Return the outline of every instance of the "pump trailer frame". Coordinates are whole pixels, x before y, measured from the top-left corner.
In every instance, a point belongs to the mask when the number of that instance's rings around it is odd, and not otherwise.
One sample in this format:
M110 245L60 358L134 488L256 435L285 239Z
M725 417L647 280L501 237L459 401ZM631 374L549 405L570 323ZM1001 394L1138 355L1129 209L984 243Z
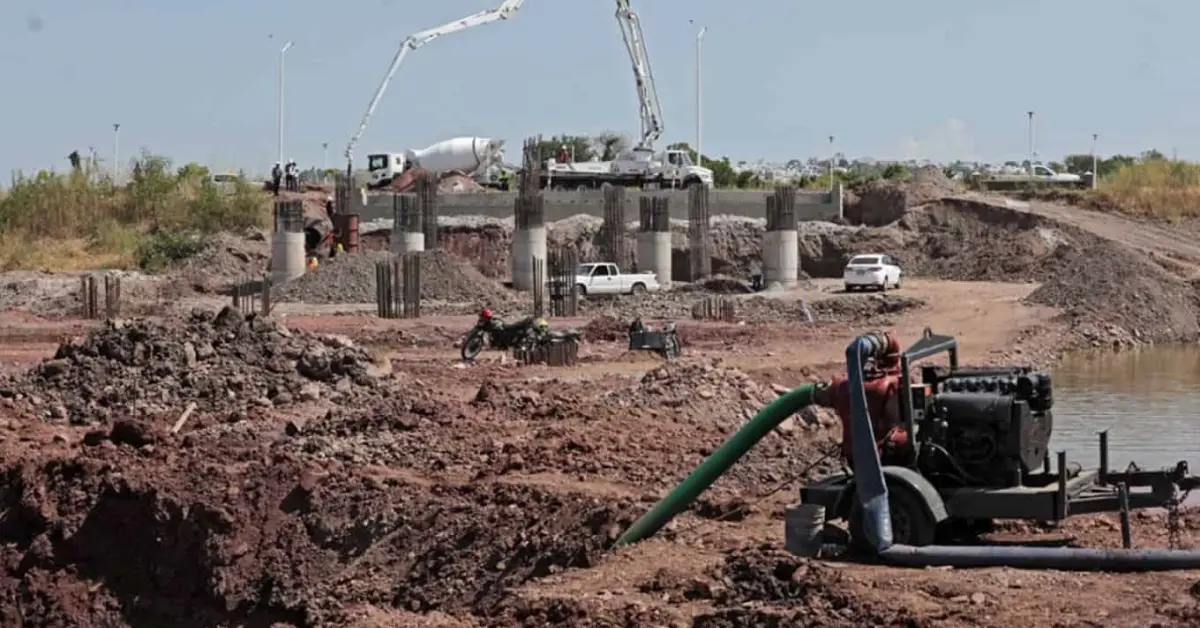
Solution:
M1154 471L1138 470L1133 464L1127 473L1109 470L1108 430L1099 433L1099 468L1086 469L1068 460L1066 451L1058 451L1054 466L1047 451L1041 472L1022 475L1018 469L1010 487L969 487L939 488L916 470L915 460L909 465L883 465L896 543L913 545L932 544L934 529L953 522L975 522L996 519L1022 519L1059 522L1072 515L1177 506L1180 492L1200 487L1200 477L1190 475L1186 460L1178 462L1173 469ZM912 364L947 352L949 366L922 366L922 381L950 374L969 377L1002 374L1003 370L959 367L957 342L953 337L936 335L927 329L924 336L901 354L900 412L902 425L909 435L918 435L923 412L913 403L917 395L928 394L925 384L912 384L910 374ZM826 520L847 519L853 523L861 513L855 491L855 475L849 468L799 489L802 503L824 506ZM917 521L895 521L898 515Z

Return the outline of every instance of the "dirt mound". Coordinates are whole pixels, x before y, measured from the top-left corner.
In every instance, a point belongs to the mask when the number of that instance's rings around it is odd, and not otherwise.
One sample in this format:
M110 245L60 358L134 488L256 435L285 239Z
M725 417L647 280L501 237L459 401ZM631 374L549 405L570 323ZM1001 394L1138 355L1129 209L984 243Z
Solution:
M959 187L937 167L927 167L916 170L911 178L905 181L882 180L870 182L857 192L857 201L845 204L845 217L850 223L871 226L884 226L899 220L910 208L932 202L960 192Z
M838 627L918 625L908 623L909 616L903 608L877 609L862 600L853 590L857 583L848 579L837 569L792 555L773 544L754 548L735 550L726 556L723 564L706 574L683 574L663 568L637 587L642 592L680 603L689 602L706 605L711 609L695 615L692 627L791 626L827 626Z
M487 305L500 305L508 303L512 300L512 294L492 279L485 276L472 266L470 262L447 251L441 250L424 252L421 257L422 271L422 298L452 302L469 302L480 306Z
M944 199L937 202L908 210L899 221L887 227L866 227L836 231L822 237L802 239L801 268L815 277L841 277L845 265L854 254L885 253L896 259L908 276L967 281L1038 281L1055 275L1060 260L1056 253L1060 247L1083 249L1102 241L1096 236L1038 215L980 201L960 199Z
M376 384L368 372L372 356L335 338L292 332L270 320L255 317L245 318L236 310L228 306L218 313L195 311L182 326L166 326L142 320L112 321L79 341L61 345L54 356L27 373L0 381L0 396L40 417L83 424L123 417L178 415L192 401L198 413L244 413L256 407L277 407L327 396L346 396Z
M1083 250L1063 249L1057 257L1056 272L1028 297L1028 302L1060 308L1081 343L1095 345L1128 345L1146 342L1190 341L1200 335L1197 317L1200 313L1200 287L1173 276L1148 258L1119 245L1105 242Z
M584 340L590 342L615 342L627 339L630 321L624 321L614 316L605 315L592 318L580 331Z
M326 261L310 272L278 289L274 297L279 301L321 304L348 303L373 303L376 297L375 274L376 263L392 261L395 257L387 251L366 251L351 255L342 255ZM437 301L497 306L509 303L513 298L510 292L493 280L483 275L468 262L447 251L435 250L421 253L421 293L423 299Z
M889 316L912 310L927 307L925 300L910 297L891 295L870 295L865 297L855 296L844 296L816 301L810 304L814 318L823 321L830 321L847 323L878 322L880 316Z
M195 291L203 293L216 293L226 291L231 284L253 278L261 277L266 270L270 259L270 246L267 233L260 230L249 230L242 235L228 234L217 234L210 239L202 252L187 261L176 274L182 282Z
M332 259L323 260L317 267L298 278L274 289L272 296L276 301L320 304L344 303L348 304L376 302L375 267L377 263L390 261L394 257L386 251L371 251L348 255L340 255Z
M267 458L230 440L220 450L163 452L125 447L89 447L39 461L11 462L0 476L6 525L0 531L0 617L5 625L184 626L246 625L345 626L346 610L362 604L382 604L413 612L437 611L486 617L503 612L511 588L563 569L590 567L635 514L628 504L504 485L432 486L395 481L373 482L339 473L312 472L284 450Z
M485 189L468 176L460 172L453 171L440 174L438 181L438 188L441 193L481 192ZM416 182L429 172L422 168L413 168L402 173L393 179L387 188L390 192L412 192L416 186Z

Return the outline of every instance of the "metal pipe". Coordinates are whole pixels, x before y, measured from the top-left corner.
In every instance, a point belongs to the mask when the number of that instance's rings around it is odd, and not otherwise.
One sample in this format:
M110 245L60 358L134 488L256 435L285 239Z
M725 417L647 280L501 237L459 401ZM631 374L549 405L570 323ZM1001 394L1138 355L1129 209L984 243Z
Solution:
M615 546L619 547L637 542L653 536L677 514L687 507L757 443L788 417L812 403L813 384L804 384L779 397L760 411L718 449L693 470L689 476L626 530L617 540Z
M888 494L867 405L863 377L863 367L866 360L882 350L881 338L873 333L855 339L847 346L846 353L850 393L855 482L856 492L864 513L863 529L868 539L886 563L908 566L998 567L1031 568L1085 571L1157 571L1200 568L1200 551L1156 549L1090 549L1086 548L913 546L894 544L890 521Z

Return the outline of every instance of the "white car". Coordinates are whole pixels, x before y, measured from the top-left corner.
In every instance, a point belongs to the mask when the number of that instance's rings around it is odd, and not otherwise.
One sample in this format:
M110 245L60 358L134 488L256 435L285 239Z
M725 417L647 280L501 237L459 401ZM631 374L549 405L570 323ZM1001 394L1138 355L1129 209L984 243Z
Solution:
M847 292L862 288L869 288L884 291L890 288L900 288L902 270L888 255L876 254L854 256L845 267L843 276L845 287Z

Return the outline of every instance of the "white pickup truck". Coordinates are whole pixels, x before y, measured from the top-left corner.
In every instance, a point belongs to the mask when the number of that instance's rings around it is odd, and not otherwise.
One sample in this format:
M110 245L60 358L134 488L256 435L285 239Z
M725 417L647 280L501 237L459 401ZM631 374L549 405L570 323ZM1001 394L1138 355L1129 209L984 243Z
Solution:
M1087 187L1091 185L1091 176L1057 172L1043 164L1034 163L1031 171L1006 172L986 175L974 175L973 179L988 189L1002 190L1018 188L1027 185L1031 182L1056 187Z
M622 273L616 263L582 263L576 271L575 281L577 292L581 295L604 295L631 294L635 295L659 291L661 287L654 273L642 273L630 274Z

